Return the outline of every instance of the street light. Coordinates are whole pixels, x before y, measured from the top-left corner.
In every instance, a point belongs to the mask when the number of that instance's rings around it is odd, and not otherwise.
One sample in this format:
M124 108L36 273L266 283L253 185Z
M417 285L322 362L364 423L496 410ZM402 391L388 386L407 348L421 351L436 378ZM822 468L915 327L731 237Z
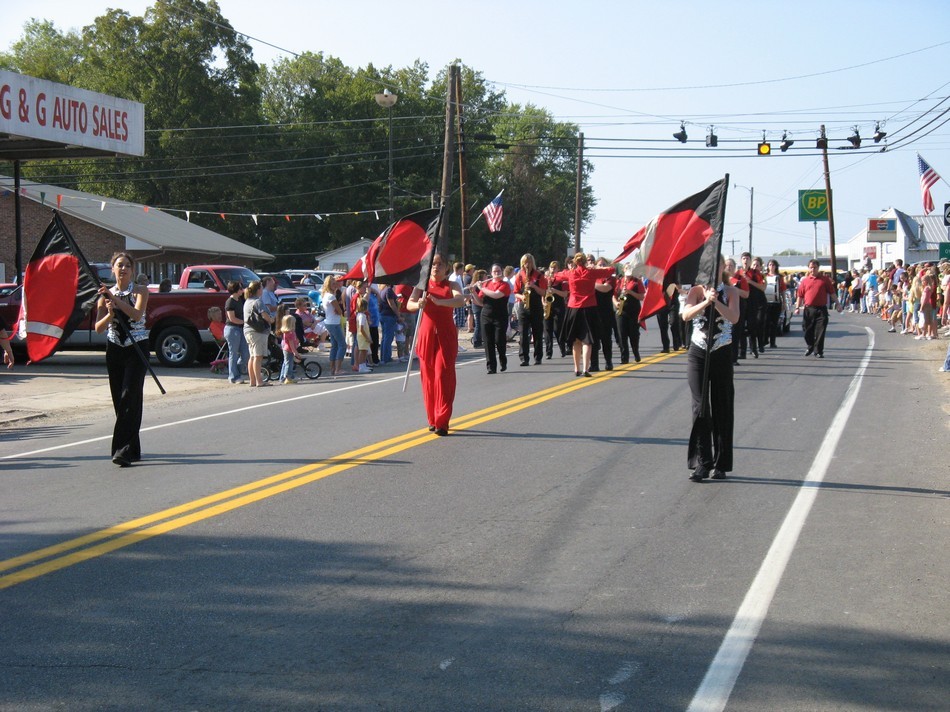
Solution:
M394 211L394 205L393 156L392 107L397 103L398 95L391 93L388 88L384 88L383 93L375 93L375 101L380 107L388 109L388 137L389 143L388 160L389 178L388 176L389 196L389 203L390 221L395 220Z
M750 193L750 207L749 230L749 245L748 250L751 255L752 253L753 218L754 194L754 187L748 187L734 184L734 188L742 188L748 190Z

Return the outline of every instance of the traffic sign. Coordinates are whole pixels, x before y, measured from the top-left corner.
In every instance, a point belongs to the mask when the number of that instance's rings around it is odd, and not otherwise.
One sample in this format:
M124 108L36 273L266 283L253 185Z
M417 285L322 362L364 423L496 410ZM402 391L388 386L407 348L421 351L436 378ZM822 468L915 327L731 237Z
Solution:
M798 202L800 222L817 221L828 221L828 201L826 191L822 190L799 190L799 198Z
M938 259L950 259L950 242L942 242L938 244Z
M945 203L944 208L944 222L945 226L950 226L950 203Z

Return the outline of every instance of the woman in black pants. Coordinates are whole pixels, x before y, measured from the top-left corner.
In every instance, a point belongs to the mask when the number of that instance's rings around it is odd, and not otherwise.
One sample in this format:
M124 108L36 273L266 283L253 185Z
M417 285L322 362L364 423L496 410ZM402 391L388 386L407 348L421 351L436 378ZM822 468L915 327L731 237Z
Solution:
M633 275L632 267L628 265L624 270L624 278L618 282L615 300L617 307L617 319L620 335L620 342L621 364L628 364L631 352L636 363L642 360L639 351L639 316L641 308L641 303L645 295L645 289L641 281Z
M127 467L142 458L139 434L142 419L144 382L148 355L148 332L145 328L146 309L149 295L147 288L133 283L134 261L128 253L120 252L112 257L112 270L117 282L111 290L105 284L100 287L95 329L97 333L107 332L106 362L112 399L116 416L112 442L112 462L121 467Z
M711 476L715 479L723 479L733 466L733 432L734 410L733 360L731 351L732 327L739 317L739 297L735 287L727 286L727 277L722 274L717 288L696 286L690 290L681 316L684 321L694 321L688 356L688 379L692 397L693 431L688 450L688 465L691 470L690 480L699 481ZM707 400L707 408L703 408L703 377L706 370L707 354L709 358ZM708 338L712 339L711 348L706 346Z
M495 374L499 365L503 373L507 368L506 348L507 344L506 334L508 323L508 299L511 292L511 285L503 277L503 268L495 263L492 267L492 279L484 282L477 282L472 285L472 298L481 308L481 326L483 330L483 339L486 356L488 374Z

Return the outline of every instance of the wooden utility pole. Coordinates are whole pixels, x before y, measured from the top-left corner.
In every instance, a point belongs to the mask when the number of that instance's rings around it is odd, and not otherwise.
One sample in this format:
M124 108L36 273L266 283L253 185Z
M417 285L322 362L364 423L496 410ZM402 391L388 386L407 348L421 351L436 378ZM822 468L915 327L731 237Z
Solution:
M576 184L574 237L575 241L575 253L581 251L581 207L582 191L584 134L580 132L578 140L578 154Z
M461 261L468 265L468 248L467 244L468 224L468 210L466 194L467 180L465 157L465 147L461 77L460 72L456 70L455 77L455 97L457 116L457 149L458 153L460 193L461 249Z
M437 242L439 251L448 255L449 196L451 192L451 188L454 165L454 148L453 141L454 137L455 105L454 98L456 77L458 73L458 65L451 65L447 79L446 110L442 179L440 199L440 206L444 206L444 213Z
M830 273L833 285L837 286L837 274L834 225L832 192L830 180L830 172L828 159L827 142L825 126L821 124L822 149L828 213L829 244L830 258Z

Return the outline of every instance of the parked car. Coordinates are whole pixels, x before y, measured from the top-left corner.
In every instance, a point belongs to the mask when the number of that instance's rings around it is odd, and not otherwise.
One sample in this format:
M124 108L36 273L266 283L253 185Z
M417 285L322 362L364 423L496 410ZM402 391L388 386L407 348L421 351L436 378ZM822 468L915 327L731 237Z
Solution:
M327 275L332 275L338 278L343 276L346 273L336 270L283 270L283 273L288 275L296 286L303 288L320 290Z

